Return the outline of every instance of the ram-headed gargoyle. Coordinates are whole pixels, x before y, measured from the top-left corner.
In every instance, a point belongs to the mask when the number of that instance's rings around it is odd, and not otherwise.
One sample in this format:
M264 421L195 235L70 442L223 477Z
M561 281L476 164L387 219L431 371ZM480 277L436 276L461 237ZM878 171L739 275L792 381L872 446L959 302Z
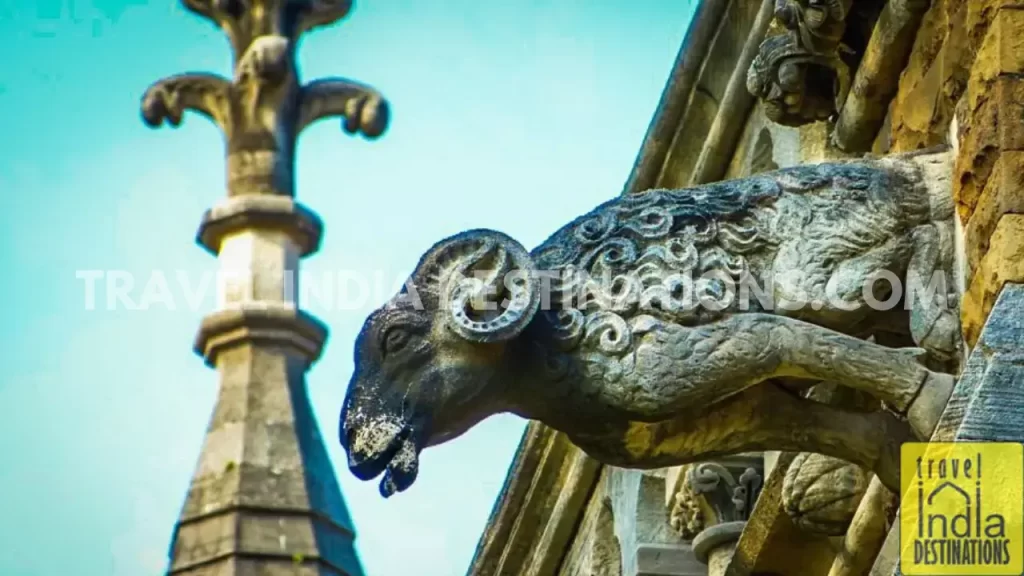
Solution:
M953 387L953 376L925 367L923 360L952 357L960 345L957 313L947 308L951 269L952 211L945 154L917 155L794 167L752 177L678 190L656 190L612 200L570 223L530 253L504 233L476 229L442 240L426 252L401 292L367 318L355 344L355 367L341 415L340 434L353 474L366 481L384 473L380 490L386 497L413 484L421 450L455 438L490 415L508 411L555 427L595 459L624 468L656 468L698 461L725 454L765 449L824 453L874 470L888 486L896 486L899 442L929 435ZM801 396L799 387L825 380L875 395L888 409L865 413L826 405ZM883 346L895 335L908 346Z

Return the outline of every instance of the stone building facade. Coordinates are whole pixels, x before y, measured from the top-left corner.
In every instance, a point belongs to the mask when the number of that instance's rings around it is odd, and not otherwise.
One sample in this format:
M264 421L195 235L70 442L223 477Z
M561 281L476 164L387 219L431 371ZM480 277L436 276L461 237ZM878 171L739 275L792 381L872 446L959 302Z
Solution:
M652 188L681 188L801 164L930 149L941 159L937 185L947 186L957 209L958 290L964 348L953 362L960 378L931 439L1024 441L1024 369L1017 351L1024 342L1024 104L1024 3L1006 0L702 0L686 36L622 194L636 194ZM869 472L830 457L782 452L741 454L676 468L640 471L602 465L572 445L564 435L534 421L528 426L469 571L472 576L682 576L686 575L883 576L896 575L898 498ZM849 390L819 385L810 393L819 401L852 407L873 401Z

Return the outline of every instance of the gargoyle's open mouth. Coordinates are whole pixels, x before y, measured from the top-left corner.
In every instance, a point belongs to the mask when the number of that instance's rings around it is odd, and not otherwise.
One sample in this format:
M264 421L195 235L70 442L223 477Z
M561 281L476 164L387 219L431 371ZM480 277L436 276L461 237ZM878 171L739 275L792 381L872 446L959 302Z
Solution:
M392 440L387 449L369 458L357 459L352 452L349 456L349 467L354 476L365 481L375 478L383 472L384 474L380 484L380 494L386 498L398 492L404 491L412 485L416 478L418 470L418 450L415 431L410 427L405 427Z

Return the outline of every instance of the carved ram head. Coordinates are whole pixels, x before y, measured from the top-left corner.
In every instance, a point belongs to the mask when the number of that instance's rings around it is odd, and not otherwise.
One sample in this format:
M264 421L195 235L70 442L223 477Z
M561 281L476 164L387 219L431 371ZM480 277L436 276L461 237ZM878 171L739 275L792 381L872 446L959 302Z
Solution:
M528 252L518 243L502 233L474 229L439 242L424 255L401 292L368 317L356 341L353 373L340 419L340 440L347 452L350 471L362 480L370 480L385 472L380 488L385 497L409 487L416 478L419 453L425 448L457 437L485 418L504 409L498 403L503 374L510 365L509 344L529 324L539 308L540 298L537 275Z

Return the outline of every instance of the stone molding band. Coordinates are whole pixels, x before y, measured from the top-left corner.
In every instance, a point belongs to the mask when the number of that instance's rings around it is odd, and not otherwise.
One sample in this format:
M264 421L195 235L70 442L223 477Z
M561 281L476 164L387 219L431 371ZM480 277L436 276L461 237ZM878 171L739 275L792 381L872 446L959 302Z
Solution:
M337 575L347 575L343 568L332 563L320 555L300 555L262 551L258 552L247 552L231 550L223 552L205 559L180 565L168 570L168 576L173 576L186 573L201 568L232 558L254 560L275 561L289 564L293 566L310 563L315 563L327 568Z
M746 524L746 520L727 522L708 527L697 535L692 542L692 548L697 560L705 564L708 563L711 551L725 544L738 541Z
M216 367L217 355L224 350L241 345L259 342L288 347L299 351L311 365L319 358L328 334L326 326L313 316L295 307L271 302L247 303L231 308L214 312L203 319L194 343L194 352L203 357L208 367Z
M305 257L315 253L319 248L323 230L322 221L314 212L287 196L269 195L246 195L230 197L206 211L196 235L196 241L213 255L218 255L223 239L228 236L248 229L281 230L293 238L300 250L300 256Z

